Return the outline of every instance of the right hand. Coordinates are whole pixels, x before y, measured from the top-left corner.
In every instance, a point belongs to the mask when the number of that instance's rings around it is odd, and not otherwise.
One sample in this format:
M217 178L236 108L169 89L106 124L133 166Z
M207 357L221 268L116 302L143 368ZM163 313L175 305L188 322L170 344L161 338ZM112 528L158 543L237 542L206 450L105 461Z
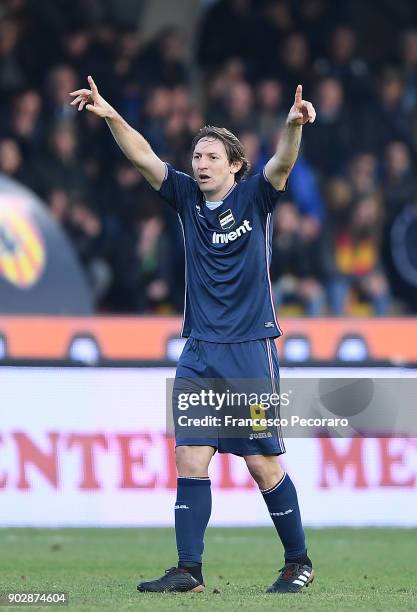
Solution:
M302 86L303 85L299 84L296 89L294 101L293 105L290 110L287 119L287 124L294 126L301 126L307 123L314 123L316 116L316 112L311 102L302 99Z
M107 103L101 95L99 95L97 87L92 77L88 76L87 78L91 89L81 89L70 93L70 96L74 97L74 101L73 99L70 105L74 105L78 104L78 111L82 111L84 107L89 111L100 117L105 118L111 117L114 112L114 110L109 103Z

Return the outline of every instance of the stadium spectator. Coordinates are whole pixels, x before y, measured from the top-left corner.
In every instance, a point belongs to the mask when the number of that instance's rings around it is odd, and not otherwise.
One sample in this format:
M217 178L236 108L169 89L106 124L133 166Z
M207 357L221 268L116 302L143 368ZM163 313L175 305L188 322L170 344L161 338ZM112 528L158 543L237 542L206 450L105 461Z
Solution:
M26 68L23 57L21 40L23 36L22 25L17 19L5 18L0 21L0 94L2 99L6 99L15 94L24 87L28 85L28 78Z
M206 70L220 67L224 62L231 58L238 57L242 59L244 63L250 62L254 55L254 47L253 24L254 16L251 5L251 0L221 0L208 7L201 21L200 30L198 37L197 58L199 65Z
M329 52L319 58L315 63L315 70L320 76L337 78L341 83L346 94L347 102L350 107L358 108L362 104L367 102L371 93L370 86L369 68L365 59L357 55L357 37L355 31L347 25L343 25L337 27L332 33L330 41L330 48Z
M173 261L171 247L165 228L164 218L159 206L155 206L155 201L153 207L139 218L137 226L138 237L137 246L140 263L141 283L140 299L142 300L141 311L149 313L172 314L172 282L173 276L172 265Z
M294 16L296 24L296 29L305 33L309 40L312 56L315 60L328 54L328 38L331 30L335 23L339 23L349 19L349 3L338 0L333 0L330 2L327 0L298 0L294 5Z
M358 300L363 299L370 302L376 315L382 316L389 313L389 289L387 279L382 266L381 255L381 246L383 215L382 210L382 202L378 194L366 194L359 199L352 211L350 222L348 226L335 228L334 232L331 238L333 244L326 244L327 262L329 278L327 285L330 309L333 314L340 315L349 313L347 301L353 297L354 291Z
M83 78L86 72L91 72L95 71L99 63L99 59L93 51L92 46L92 32L84 28L78 27L65 33L62 40L61 60L63 64L70 65L76 72L79 79Z
M275 79L265 79L258 83L255 90L256 94L257 130L261 140L262 146L272 150L271 148L273 145L271 142L277 131L285 120L285 107L283 103L283 87L281 82Z
M53 120L73 119L76 113L76 109L69 107L67 102L68 92L77 87L78 83L78 77L74 69L69 65L60 65L53 68L47 76L46 90L47 100L47 107L48 117Z
M311 91L314 80L313 70L311 70L310 53L308 39L302 34L297 32L291 34L284 40L280 50L280 70L281 80L286 83L288 95L296 88L298 83L302 83L306 91ZM273 62L270 68L270 75L274 69Z
M256 33L254 39L256 43L256 53L254 57L257 78L273 78L277 75L278 43L283 40L294 31L295 27L294 17L288 0L269 0L260 8L259 17L255 26Z
M103 180L111 173L116 164L117 156L109 141L107 132L103 129L103 125L93 115L89 114L80 118L79 124L69 122L76 129L77 139L77 148L78 158L81 162L84 173L92 183L97 187L101 185Z
M417 208L416 199L412 202L405 205L394 220L390 229L388 239L390 278L397 296L403 300L406 306L406 313L417 313Z
M250 161L251 165L250 173L255 173L262 172L263 168L268 160L267 154L265 152L262 148L261 140L256 132L248 130L240 133L240 140L245 150L246 158Z
M0 142L0 172L13 179L19 182L26 183L30 182L30 176L27 168L24 163L20 148L17 142L11 139L2 139Z
M271 281L273 285L274 297L278 309L285 304L298 304L308 316L318 316L323 313L325 301L324 291L319 280L322 274L320 239L320 226L315 218L300 215L295 204L288 200L282 202L276 211L274 218L275 236L273 242L273 253L271 263Z
M294 30L296 26L292 9L288 0L268 0L262 4L264 4L260 11L260 15L262 28L266 28L265 33L265 38L269 41L279 40L284 38ZM268 43L264 47L264 53L268 50ZM270 47L269 51L273 51Z
M189 81L188 71L186 66L184 41L183 36L179 29L173 27L169 27L161 32L154 41L147 46L143 51L138 61L136 77L140 83L144 83L148 88L157 85L162 85L166 87L172 87L185 84Z
M410 111L417 111L417 29L410 29L403 32L401 39L401 47L400 60L403 67L405 82L405 94L404 98L405 108Z
M63 223L77 254L80 261L87 273L95 303L99 303L101 299L109 289L112 278L110 266L105 258L104 234L102 224L99 215L80 200L74 200L69 208L66 206L64 210ZM56 206L57 200L57 194L55 194L54 203Z
M290 188L290 192L297 204L299 211L303 214L315 218L319 223L323 220L325 213L325 207L321 192L320 186L315 172L313 168L306 159L302 153L298 158L292 172L292 178Z
M348 166L348 174L351 185L354 199L372 193L378 190L378 158L371 153L361 153L352 157Z
M224 113L216 118L215 125L229 125L231 130L238 135L245 130L249 130L256 124L256 117L254 111L254 98L252 89L248 83L242 80L231 85L225 98Z
M391 143L386 147L384 159L384 169L382 185L386 206L386 214L389 221L401 210L403 206L414 201L417 195L417 181L413 167L408 146L402 142L396 141Z
M107 89L110 96L115 100L126 119L137 128L141 111L143 106L146 88L138 75L138 69L142 47L141 39L136 29L128 29L120 33L117 42L117 53L111 58L112 64L112 78ZM94 71L89 71L90 74Z
M47 200L52 189L60 188L72 195L81 196L85 202L91 197L90 183L77 156L78 139L73 123L61 122L52 127L49 137L48 147L43 158L34 161L32 168L32 186L41 197Z
M34 90L27 90L16 97L13 102L9 126L5 127L5 131L19 143L24 157L28 159L33 158L40 153L44 144L45 122L42 113L42 99L39 93Z
M170 93L169 89L161 85L151 90L145 102L143 116L141 120L142 128L145 136L150 143L152 147L159 151L163 151L165 156L169 154L169 147L166 132L166 124L170 113L171 105Z
M362 150L371 151L377 155L383 150L388 143L394 140L401 140L408 144L415 155L417 151L415 140L413 114L407 107L405 95L405 81L400 71L391 67L387 67L383 70L375 91L377 101L371 101L357 117L357 130L358 144Z
M248 83L245 79L245 71L242 62L231 60L225 64L222 70L212 73L207 82L207 96L206 113L208 124L216 124L218 119L222 118L227 114L226 107L226 101L229 95L230 88L237 86L242 83Z
M62 189L56 188L57 189L52 189L49 195L49 200L48 202L50 211L55 220L65 229L65 224L69 213L70 207L70 199L68 193Z
M334 177L327 182L325 190L326 213L327 213L329 225L334 229L346 227L351 213L351 208L353 200L353 188L347 177Z
M353 140L351 120L345 102L344 92L341 82L337 79L329 77L322 80L317 87L315 103L318 118L316 128L306 134L304 149L305 155L318 170L325 176L332 176L342 174L352 150Z

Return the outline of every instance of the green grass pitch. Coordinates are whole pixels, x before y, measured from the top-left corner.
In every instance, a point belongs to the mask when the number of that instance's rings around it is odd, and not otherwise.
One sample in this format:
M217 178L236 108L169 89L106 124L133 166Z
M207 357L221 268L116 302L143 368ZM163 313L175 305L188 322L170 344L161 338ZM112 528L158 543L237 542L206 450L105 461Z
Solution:
M68 591L70 600L68 607L50 606L43 610L110 610L116 612L127 610L163 611L206 610L232 611L281 610L330 611L361 610L368 611L417 610L416 561L416 529L339 529L307 530L310 555L314 562L316 577L314 584L300 594L284 595L265 594L263 589L275 579L276 571L282 564L282 553L273 528L229 529L212 528L207 531L204 575L206 582L206 592L201 594L140 594L135 590L138 580L155 578L176 562L174 530L165 529L0 529L0 591Z

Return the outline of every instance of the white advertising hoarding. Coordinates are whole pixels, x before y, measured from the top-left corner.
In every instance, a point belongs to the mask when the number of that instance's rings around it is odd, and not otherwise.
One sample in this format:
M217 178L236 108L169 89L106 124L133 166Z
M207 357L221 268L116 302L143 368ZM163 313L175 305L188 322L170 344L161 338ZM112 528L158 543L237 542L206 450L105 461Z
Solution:
M165 432L166 410L166 378L176 374L172 368L43 368L1 368L0 373L0 526L168 526L173 524L176 478L173 441ZM412 438L358 439L286 439L287 452L280 460L297 485L304 521L307 526L368 525L417 526L417 440ZM213 487L213 509L211 525L269 526L270 519L261 495L246 469L244 460L236 456L215 454L210 470Z

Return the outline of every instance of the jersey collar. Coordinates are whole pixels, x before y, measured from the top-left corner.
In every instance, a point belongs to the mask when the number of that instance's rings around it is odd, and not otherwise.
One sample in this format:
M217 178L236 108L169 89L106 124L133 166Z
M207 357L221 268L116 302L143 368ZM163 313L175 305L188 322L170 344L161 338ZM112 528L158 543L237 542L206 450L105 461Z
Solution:
M206 202L213 203L213 204L216 203L216 204L220 203L220 204L224 203L225 199L230 195L237 185L237 182L234 182L230 189L228 191L222 199L222 200L214 202L210 201L209 201L205 199Z

